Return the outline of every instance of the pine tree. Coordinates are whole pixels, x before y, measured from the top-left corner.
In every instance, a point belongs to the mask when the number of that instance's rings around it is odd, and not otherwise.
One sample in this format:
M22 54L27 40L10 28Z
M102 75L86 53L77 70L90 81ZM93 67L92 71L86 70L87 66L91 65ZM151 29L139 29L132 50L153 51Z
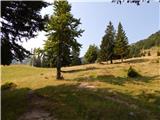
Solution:
M102 42L100 46L100 56L99 56L102 62L103 61L110 60L112 65L112 60L114 53L114 46L115 32L114 28L111 22L109 22L109 25L108 25L106 30L105 33L104 37L102 38Z
M93 45L90 45L84 57L85 57L85 61L88 63L93 63L97 60L98 54L98 50L97 46Z
M53 46L50 46L55 48L52 48L56 51L52 54L56 56L57 79L61 79L63 78L61 74L61 68L63 65L64 61L67 62L70 58L70 49L75 48L73 49L78 49L82 46L77 42L76 38L80 36L83 32L84 31L78 28L78 27L80 23L80 19L78 19L74 18L70 11L71 11L71 5L66 1L62 1L58 0L60 1L54 1L54 12L49 21L47 25L48 38Z
M0 19L1 25L1 57L2 55L1 64L3 65L7 65L11 64L12 60L17 60L21 61L26 57L30 55L30 52L24 48L19 44L20 41L21 43L23 39L27 40L36 36L36 32L37 32L44 29L44 24L47 19L46 18L48 17L42 18L42 16L40 14L40 10L44 7L48 6L49 4L45 2L41 1L1 1L1 21Z
M115 48L114 49L117 56L118 54L121 58L121 62L123 62L123 58L126 54L128 51L128 39L125 33L125 31L124 31L121 23L119 23L118 28L118 29L115 40Z
M74 48L71 52L71 57L72 55L71 62L71 66L76 65L81 65L82 63L81 64L81 59L79 58L80 50L75 50Z

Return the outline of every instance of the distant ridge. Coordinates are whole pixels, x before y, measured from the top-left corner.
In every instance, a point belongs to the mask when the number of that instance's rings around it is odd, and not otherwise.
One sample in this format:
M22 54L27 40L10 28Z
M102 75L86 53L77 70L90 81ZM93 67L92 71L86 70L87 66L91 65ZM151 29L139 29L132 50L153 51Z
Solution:
M135 43L134 43L130 45L135 45L137 47L141 49L150 49L151 47L160 46L160 30L152 34L147 38L143 40L141 40Z

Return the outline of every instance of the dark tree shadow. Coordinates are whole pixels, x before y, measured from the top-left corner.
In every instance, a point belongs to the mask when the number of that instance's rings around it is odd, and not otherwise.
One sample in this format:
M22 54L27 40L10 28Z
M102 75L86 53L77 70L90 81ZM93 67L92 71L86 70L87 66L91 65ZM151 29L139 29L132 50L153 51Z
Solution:
M155 120L160 118L159 108L160 102L160 96L152 94L146 94L145 91L139 95L135 98L130 94L126 92L126 93L117 92L111 89L103 88L97 88L94 90L83 88L79 88L79 84L69 85L64 84L62 85L52 86L48 86L34 90L34 93L45 98L49 102L44 106L51 114L55 115L55 118L69 120L107 120L105 119L114 120L152 120L154 115ZM16 89L2 91L2 120L16 120L18 116L22 115L25 110L27 110L27 95L30 90L29 88L22 88ZM98 76L99 79L104 80L109 77L114 79L114 76ZM149 98L156 99L152 102L149 102ZM160 95L160 90L156 92ZM130 115L130 112L135 113Z
M148 59L143 58L141 59L132 59L124 61L124 63L141 63L148 62L150 60Z
M67 73L73 73L77 72L86 71L99 69L101 68L91 67L86 67L88 68L81 69L77 69L65 71L63 70L60 72Z
M73 79L67 79L70 80L82 82L86 81L87 82L92 82L97 81L104 82L116 85L122 85L126 83L127 82L136 83L138 81L142 82L146 82L148 83L154 80L159 77L158 75L154 76L141 76L133 78L127 77L123 77L111 75L99 75L95 76L81 77Z
M143 58L141 59L128 59L130 60L126 59L125 61L125 58L123 62L119 61L115 61L114 64L129 63L127 64L132 63L141 63L148 62L150 60L148 59Z
M119 85L123 85L124 83L127 79L128 78L122 77L116 77L113 75L99 75L95 77L94 76L84 77L80 77L73 80L82 81L92 82L95 81L106 82L112 84Z
M2 110L1 116L2 120L17 120L19 116L23 114L28 108L28 98L27 96L28 92L32 89L26 88L14 88L10 89L3 89L1 92L1 112Z
M77 83L77 85L65 85L53 86L49 86L36 90L36 92L42 96L46 96L51 102L52 100L52 104L48 105L47 107L51 109L51 111L55 112L57 118L69 120L70 119L76 119L91 120L89 119L96 120L106 119L115 120L133 120L137 119L142 120L148 120L152 119L153 115L156 117L153 117L157 119L159 118L158 107L153 105L153 104L143 100L141 96L143 95L141 95L136 98L131 95L127 93L115 92L116 91L108 92L112 90L111 89L97 88L97 90L96 91L88 89L83 88L79 88ZM128 111L132 111L135 115L128 116ZM154 96L154 99L159 100L159 97ZM157 104L159 103L155 103L155 105ZM111 104L111 108L109 107ZM118 105L118 110L117 108ZM151 116L152 113L152 118ZM85 117L87 116L88 118Z

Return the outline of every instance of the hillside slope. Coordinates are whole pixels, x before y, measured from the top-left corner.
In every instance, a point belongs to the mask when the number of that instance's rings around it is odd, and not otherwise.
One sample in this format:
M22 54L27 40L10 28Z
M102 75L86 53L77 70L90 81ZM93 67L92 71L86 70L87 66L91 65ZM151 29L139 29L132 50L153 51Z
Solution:
M56 80L55 77L56 74L55 69L38 68L22 65L2 66L2 86L7 82L13 82L18 86L15 88L2 90L2 120L16 120L25 116L29 117L35 113L39 115L36 111L41 112L49 117L53 117L53 120L159 120L160 118L160 75L158 58L148 57L143 58L137 58L125 60L123 64L116 63L111 65L106 63L100 64L92 64L70 67L66 67L62 68L64 80ZM127 71L131 64L142 76L137 78L127 78Z
M128 56L132 57L133 55L133 57L142 56L142 55L144 51L144 50L154 48L156 48L156 53L157 51L157 50L160 46L160 31L157 31L157 32L151 35L147 38L143 40L141 40L137 42L130 45L130 55Z

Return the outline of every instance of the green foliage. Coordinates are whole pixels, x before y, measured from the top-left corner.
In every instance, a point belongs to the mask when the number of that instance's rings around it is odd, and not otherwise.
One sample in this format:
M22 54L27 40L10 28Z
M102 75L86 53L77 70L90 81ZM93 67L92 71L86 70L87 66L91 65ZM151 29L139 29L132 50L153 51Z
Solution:
M122 0L112 0L112 3L120 4L120 5L124 3L136 4L138 6L143 3L149 3L153 1L151 0L126 0L128 1ZM157 0L157 2L158 2L158 1ZM160 1L159 0L159 2L160 2Z
M141 75L134 69L130 66L129 70L128 68L127 76L130 77L134 77L132 78L137 77Z
M2 90L1 93L1 119L4 120L18 120L19 116L21 115L27 110L28 106L28 101L27 96L29 89L25 88L20 88L22 89L5 90Z
M129 46L129 52L128 56L129 58L136 57L140 57L141 55L141 49L139 48L134 44L130 45Z
M151 35L147 38L143 40L141 40L135 43L130 45L130 49L129 52L130 50L129 57L136 57L145 56L143 55L145 54L140 52L144 49L150 49L151 47L158 46L160 45L160 31L157 32Z
M15 88L17 85L15 83L11 82L7 82L1 86L1 89L4 90Z
M89 63L94 63L97 59L98 55L98 51L99 51L97 46L93 45L90 45L84 57L85 57L86 62Z
M31 1L33 2L27 1L1 1L1 29L2 33L1 42L1 54L2 58L1 60L1 64L5 65L9 65L12 61L14 59L22 61L24 58L30 55L30 52L21 46L18 42L22 42L22 38L26 40L27 40L36 36L36 32L44 29L44 24L47 19L47 17L43 18L42 17L40 14L40 10L44 7L48 6L48 3L41 1Z
M112 59L114 54L114 46L115 32L114 28L111 22L109 22L109 26L108 24L107 28L105 32L105 35L103 36L101 45L100 46L100 53L99 58L102 60L100 61L105 61L110 59L112 63Z
M118 28L118 29L115 40L115 44L114 51L115 49L115 54L121 56L121 60L123 61L123 57L125 56L128 51L128 38L126 36L125 31L124 31L121 23L119 23Z
M79 57L79 50L77 50L73 49L71 53L72 58L71 59L71 66L76 65L81 65L82 63L81 64L81 59Z
M78 19L74 18L70 11L71 11L71 5L66 1L54 1L54 12L52 16L50 18L46 26L46 30L48 34L47 33L48 38L47 42L49 42L49 44L46 43L45 46L45 50L47 54L48 56L49 54L49 59L52 60L56 59L57 76L57 80L61 78L61 67L67 65L69 65L71 62L71 54L70 50L72 49L79 50L81 46L82 45L77 42L76 38L80 37L83 32L83 30L79 29L78 25L79 26L81 24L80 19Z

